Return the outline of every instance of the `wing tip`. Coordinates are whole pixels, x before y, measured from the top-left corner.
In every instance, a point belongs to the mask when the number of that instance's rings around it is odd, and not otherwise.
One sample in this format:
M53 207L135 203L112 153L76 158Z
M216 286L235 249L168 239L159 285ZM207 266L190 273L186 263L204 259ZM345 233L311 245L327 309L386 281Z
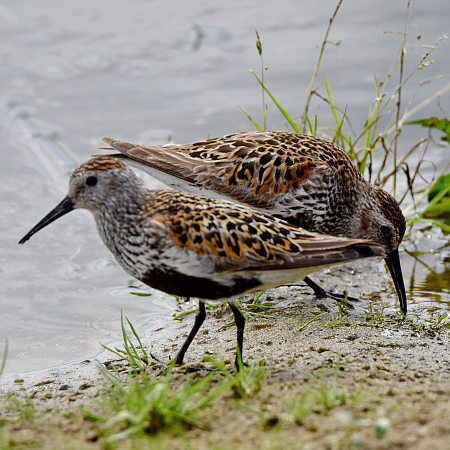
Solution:
M384 247L373 242L368 241L364 242L352 244L351 243L350 247L357 251L362 257L381 257L386 258L386 252Z
M111 144L116 141L115 139L111 137L108 137L104 136L106 137L101 137L100 140L102 142L109 145L113 145Z

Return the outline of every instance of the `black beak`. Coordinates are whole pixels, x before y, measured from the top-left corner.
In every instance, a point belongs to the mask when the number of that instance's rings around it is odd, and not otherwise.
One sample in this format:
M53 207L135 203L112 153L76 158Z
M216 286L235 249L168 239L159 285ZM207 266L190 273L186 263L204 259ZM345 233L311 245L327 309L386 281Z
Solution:
M66 196L61 203L60 203L36 225L19 241L19 244L23 244L32 236L40 230L62 216L74 209L74 204L70 197Z
M388 256L384 259L389 269L391 275L399 298L401 312L402 311L406 316L407 312L407 303L406 294L399 256L398 249L397 249L388 254Z

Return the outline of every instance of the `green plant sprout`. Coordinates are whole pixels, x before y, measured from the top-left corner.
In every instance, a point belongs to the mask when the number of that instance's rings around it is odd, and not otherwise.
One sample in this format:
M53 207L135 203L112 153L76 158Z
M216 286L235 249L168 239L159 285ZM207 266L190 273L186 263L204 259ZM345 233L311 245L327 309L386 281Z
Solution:
M142 343L140 338L129 319L125 318L131 330L139 345L138 349L134 344L126 332L123 317L123 313L121 310L121 326L124 350L116 348L112 349L101 343L99 344L104 348L117 356L132 368L144 368L148 366L152 360L156 360L151 354L149 349L145 350L145 347Z
M308 383L305 387L302 393L298 394L294 399L290 408L290 414L295 422L301 424L306 417L313 411L319 413L326 415L334 408L350 403L358 403L363 398L362 393L362 389L354 393L338 388L338 381L340 366L340 356L338 355L335 365L333 377L331 381L321 380L319 387L313 387L321 374L319 371Z
M300 324L300 319L299 322L299 326L298 331L303 331L309 325L315 321L328 314L329 314L328 312L324 312L324 313L319 314L304 324Z
M237 358L238 364L237 370L232 373L226 368L224 363L208 356L204 357L205 361L210 363L230 382L229 387L233 389L240 398L246 398L254 395L260 391L264 383L267 379L269 375L269 370L264 360L257 358L249 365L243 365L238 354ZM239 348L237 348L237 352L239 352Z

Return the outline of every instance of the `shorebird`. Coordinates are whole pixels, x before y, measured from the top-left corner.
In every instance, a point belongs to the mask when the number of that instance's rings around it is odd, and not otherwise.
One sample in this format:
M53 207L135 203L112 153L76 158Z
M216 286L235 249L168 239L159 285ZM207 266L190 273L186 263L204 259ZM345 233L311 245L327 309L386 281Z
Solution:
M206 316L204 301L225 301L230 304L237 327L237 354L242 364L243 337L245 318L233 301L242 294L258 291L301 280L307 275L319 269L333 265L368 257L385 257L385 249L371 241L322 235L292 226L283 221L231 202L170 190L149 190L130 168L114 157L102 156L88 161L76 169L70 178L68 195L20 240L21 245L40 230L67 213L77 208L83 208L92 212L101 238L125 271L150 286L170 294L199 298L199 309L192 330L176 356L176 363L182 364L185 354Z
M269 214L310 231L336 236L371 240L383 246L387 254L385 260L393 280L403 314L407 314L407 302L398 250L406 229L405 219L396 200L382 189L367 182L353 164L345 151L335 144L319 138L288 132L265 132L241 133L186 145L143 146L105 137L100 140L122 153L115 156L148 173L173 188L190 193L202 193L215 198L226 198ZM343 296L325 291L307 277L303 280L320 296L328 296L339 299Z

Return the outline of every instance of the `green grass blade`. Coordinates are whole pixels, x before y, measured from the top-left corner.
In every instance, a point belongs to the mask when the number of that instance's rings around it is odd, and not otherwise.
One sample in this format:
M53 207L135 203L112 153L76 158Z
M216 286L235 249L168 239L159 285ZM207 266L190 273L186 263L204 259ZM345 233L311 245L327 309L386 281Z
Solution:
M198 308L195 308L188 310L174 316L173 317L174 320L180 320L185 317L193 313L198 311Z
M123 338L123 340L126 352L128 355L130 364L138 367L142 365L142 362L140 357L135 347L128 336L126 332L123 320L123 313L121 310L121 326Z
M327 314L329 313L327 311L316 316L310 320L305 324L300 326L298 329L298 331L302 331L303 330L310 324Z
M306 120L309 130L310 135L312 136L316 136L317 132L317 115L314 115L314 121L312 126L308 115L306 113Z
M4 369L5 369L8 352L8 347L9 347L7 338L6 340L5 338L5 345L3 354L2 361L0 368L0 377L2 376Z
M445 232L450 232L450 225L449 225L443 221L435 219L431 219L419 217L418 218L414 217L411 217L406 220L408 226L411 226L417 223L429 223L436 226L440 228Z
M260 291L256 293L255 294L254 298L251 304L254 305L259 305L261 303L260 300L261 296L267 291ZM267 297L267 294L266 296L264 299Z
M115 350L105 345L100 342L99 344L105 349L118 356L119 356L120 359L124 359L124 357L126 353L123 351L116 348Z
M116 372L116 375L104 367L104 365L97 361L97 367L102 376L104 376L111 384L119 389L119 391L125 392L124 388L122 384L122 380L118 374Z
M251 71L260 84L267 93L271 99L288 122L294 130L295 132L300 133L302 133L297 125L276 99L273 95L267 88L257 75L252 71Z
M331 109L336 123L336 127L335 134L331 142L341 141L341 145L345 150L345 140L341 132L342 126L344 122L346 113L346 107L342 119L339 119L339 115L334 103L329 86L326 76L324 74L324 77L328 98Z
M139 336L135 330L132 324L128 318L126 317L127 322L130 327L131 330L133 334L137 340L142 351L144 351L144 347L141 341Z
M339 123L338 124L336 131L336 139L337 141L340 137L342 147L345 148L345 142L349 143L347 141L347 140L342 133L342 128L346 115L347 105L346 105L344 110L343 115Z
M313 132L313 128L309 119L309 117L310 116L306 115L306 123L307 123L310 135L314 136Z
M251 116L240 104L239 107L243 112L256 128L259 131L263 131L263 129Z
M329 103L337 126L338 126L340 122L336 108L334 104L329 86L326 76L324 75L325 84L327 92Z
M232 380L228 380L228 381L223 383L216 389L210 394L205 397L197 404L196 403L195 409L199 409L211 402L218 397L223 393L232 388L236 381Z
M436 194L422 213L422 215L433 209L436 204L446 195L450 192L450 184L449 184L443 188L440 192Z

